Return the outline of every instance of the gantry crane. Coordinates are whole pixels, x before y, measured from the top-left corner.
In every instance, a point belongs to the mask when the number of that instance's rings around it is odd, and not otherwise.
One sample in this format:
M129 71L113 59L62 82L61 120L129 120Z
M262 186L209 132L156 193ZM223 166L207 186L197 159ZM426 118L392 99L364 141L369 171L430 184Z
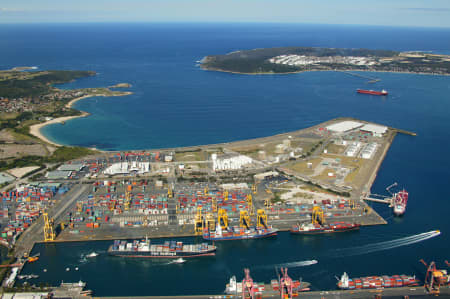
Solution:
M314 206L312 212L312 224L319 224L323 225L325 223L324 214L323 210L318 206Z
M208 196L209 194L209 189L207 185L204 189L204 196Z
M54 241L55 239L55 233L53 228L53 224L54 220L53 219L49 219L47 211L43 213L44 221L44 240L45 242Z
M422 259L419 261L422 262L427 268L427 270L425 278L425 284L424 286L430 294L433 294L438 295L440 292L440 288L441 286L449 283L450 278L445 270L439 270L437 269L434 261L432 261L428 266L427 263Z
M126 190L125 197L124 208L125 210L129 210L129 209L131 202L131 192L127 191Z
M168 194L167 192L168 198L172 198L173 196L173 192L170 186L168 186Z
M257 194L257 185L255 184L252 185L252 190L253 194Z
M226 189L223 193L223 201L227 201L228 199L229 193Z
M218 212L218 218L217 216L218 225L220 225L222 229L227 229L228 227L228 217L227 213L225 209L219 209Z
M279 286L280 294L282 299L289 299L293 298L293 283L292 279L288 276L288 269L286 268L281 268L282 278L281 276L280 283L280 288Z
M208 213L206 216L206 221L205 226L207 227L209 231L214 231L216 227L216 223L214 215L212 213Z
M245 276L242 282L242 298L245 299L251 298L252 299L255 297L255 292L256 290L253 280L250 275L250 271L247 267L246 269L244 269Z
M217 212L217 202L216 198L213 198L212 201L212 210L214 213Z
M194 228L196 236L197 235L201 235L203 231L204 225L204 219L202 213L202 207L197 207L197 212L195 218L195 224Z
M248 205L248 211L250 215L254 215L254 210L252 200L252 196L253 195L249 194L246 196L246 200Z
M241 210L240 213L240 227L244 228L249 229L251 225L251 221L247 211L245 210Z
M258 209L257 212L257 227L260 228L266 228L267 230L267 216L264 209Z

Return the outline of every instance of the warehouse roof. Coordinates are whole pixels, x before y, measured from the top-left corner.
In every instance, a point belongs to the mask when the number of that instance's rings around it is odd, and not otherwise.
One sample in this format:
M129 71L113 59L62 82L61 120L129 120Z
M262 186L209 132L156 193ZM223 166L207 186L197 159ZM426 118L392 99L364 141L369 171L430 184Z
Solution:
M2 184L16 180L15 179L15 177L9 174L2 172L0 172L0 184Z
M385 126L383 126L372 124L367 124L360 128L361 131L365 131L374 133L378 134L382 134L386 133L387 129L389 129Z
M46 177L49 179L65 179L69 177L71 175L72 171L67 171L58 170L54 171L51 171L46 174Z
M343 122L336 123L326 127L328 131L338 132L340 133L349 131L353 129L361 127L363 124L359 122L353 121L341 121Z
M58 169L58 170L63 171L80 171L84 166L83 164L79 163L76 163L72 164L67 164L61 165Z

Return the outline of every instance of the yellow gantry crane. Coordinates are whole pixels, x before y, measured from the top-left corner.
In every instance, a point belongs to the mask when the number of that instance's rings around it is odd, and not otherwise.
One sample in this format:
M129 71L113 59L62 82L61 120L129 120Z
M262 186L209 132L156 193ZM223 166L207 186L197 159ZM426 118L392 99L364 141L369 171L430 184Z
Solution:
M221 227L223 229L227 229L228 227L228 217L227 213L225 209L219 209L218 211L218 215L217 220L218 218L218 223Z
M223 193L223 200L226 201L228 200L229 193L226 189Z
M246 197L246 198L248 205L248 211L250 215L254 215L254 210L252 200L252 195L250 194L249 193Z
M204 189L204 196L208 196L209 194L209 189L207 185Z
M201 235L203 231L204 223L204 221L202 213L202 207L197 207L197 212L195 218L195 234L197 235Z
M214 231L216 227L216 223L214 215L212 213L208 213L206 216L206 221L205 226L208 227L208 230L213 231Z
M129 209L131 202L131 192L127 191L126 191L125 195L124 208L125 210L129 210Z
M241 210L240 213L240 227L244 228L249 229L251 225L251 220L249 215L247 211L245 210Z
M319 222L322 226L325 223L324 214L323 210L318 206L314 206L312 212L312 224L319 224Z
M167 192L168 198L172 198L173 196L173 192L171 188L170 187L169 185L168 190L168 194Z
M213 198L212 201L212 210L214 213L217 212L217 202L216 198Z
M257 185L255 184L252 185L252 190L253 194L257 194Z
M56 236L55 235L53 228L53 219L49 219L47 211L43 213L44 221L44 240L45 242L54 241Z
M266 214L264 209L258 209L257 212L257 227L260 228L267 228L267 214Z

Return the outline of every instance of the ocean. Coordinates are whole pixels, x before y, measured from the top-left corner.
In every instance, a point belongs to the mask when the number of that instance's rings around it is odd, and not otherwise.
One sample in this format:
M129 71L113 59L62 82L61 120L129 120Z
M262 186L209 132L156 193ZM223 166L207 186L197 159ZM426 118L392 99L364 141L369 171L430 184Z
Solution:
M253 76L204 71L196 65L205 55L222 54L241 49L289 46L335 47L430 51L436 53L450 54L450 29L290 24L77 24L1 25L0 32L0 46L0 69L18 66L37 66L41 69L64 69L95 70L99 75L59 86L64 88L99 87L124 82L132 83L132 96L105 98L90 98L77 102L75 107L92 114L88 117L46 127L43 131L48 138L62 144L95 147L106 150L151 149L225 142L265 136L301 129L340 116L353 117L416 132L417 137L398 135L388 153L372 189L374 193L384 193L387 186L396 181L411 193L405 217L395 219L387 207L374 204L375 209L389 221L388 225L363 228L358 232L333 236L301 237L283 233L273 239L242 242L220 243L216 257L189 261L182 265L140 260L127 260L105 256L109 241L37 245L33 251L42 253L40 260L25 267L23 272L40 274L35 283L85 280L98 296L202 294L221 293L231 275L242 278L244 267L250 267L253 278L258 281L268 281L276 276L275 267L287 264L292 277L311 282L314 289L335 289L336 277L345 271L352 276L387 274L414 274L423 279L424 268L418 259L433 260L443 267L450 245L448 214L450 206L447 187L450 176L450 142L449 138L450 77L412 74L378 73L364 73L382 80L368 85L367 80L335 72L317 72L282 75L259 75ZM357 88L387 89L389 97L374 97L355 94ZM443 234L430 238L420 234L440 229ZM91 260L83 257L91 251L99 251L101 255Z

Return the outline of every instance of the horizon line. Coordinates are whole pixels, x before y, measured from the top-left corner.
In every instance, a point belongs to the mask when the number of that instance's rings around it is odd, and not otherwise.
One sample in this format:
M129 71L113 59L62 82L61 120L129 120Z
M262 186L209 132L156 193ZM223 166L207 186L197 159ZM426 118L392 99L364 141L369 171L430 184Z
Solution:
M199 24L254 24L267 25L271 24L284 25L311 25L334 26L353 26L372 27L395 28L438 29L450 29L450 26L431 26L401 25L390 25L368 24L359 24L327 23L318 23L296 22L265 21L91 21L87 22L75 21L63 21L59 22L47 21L14 22L0 22L1 25L33 25L40 24L44 25L61 24L74 25L107 24Z

